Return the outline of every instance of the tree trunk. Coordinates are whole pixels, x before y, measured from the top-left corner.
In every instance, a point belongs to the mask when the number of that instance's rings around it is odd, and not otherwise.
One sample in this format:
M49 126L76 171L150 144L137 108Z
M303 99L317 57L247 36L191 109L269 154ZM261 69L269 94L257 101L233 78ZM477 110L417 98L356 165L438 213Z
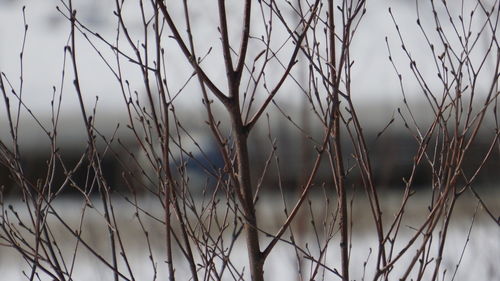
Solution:
M248 151L248 146L247 142L249 133L242 121L239 107L237 105L230 112L232 121L233 133L236 148L237 160L237 186L244 212L244 225L251 276L252 281L264 281L263 272L264 258L260 250L257 225L257 221L253 199L253 194L251 180L250 163Z

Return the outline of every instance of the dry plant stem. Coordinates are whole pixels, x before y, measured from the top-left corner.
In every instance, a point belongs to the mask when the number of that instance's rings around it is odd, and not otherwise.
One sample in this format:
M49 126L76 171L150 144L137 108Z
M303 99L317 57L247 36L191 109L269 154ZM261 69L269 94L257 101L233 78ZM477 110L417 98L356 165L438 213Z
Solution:
M209 99L205 83L200 75L197 75L198 80L202 93L203 99L207 114L208 120L208 124L217 142L218 147L226 165L225 169L228 169L230 172L230 176L233 182L237 183L238 181L235 170L229 165L232 161L226 148L227 144L225 143L227 142L222 136L220 132L211 107L212 101ZM194 42L191 31L191 25L189 13L189 9L187 1L183 1L184 7L184 15L186 20L188 40L189 44L190 51L193 57L196 57ZM223 265L221 269L221 274L223 273L228 264L229 259L223 257ZM238 234L234 235L232 240L230 249L232 249L236 240L239 235L239 230ZM240 57L241 63L245 62L244 61L244 56ZM213 269L214 275L219 276L219 274ZM241 201L240 192L236 192L238 195ZM246 50L246 46L242 45L242 48ZM241 43L245 42L245 38ZM211 265L211 261L207 263ZM249 4L250 0L246 3ZM249 7L247 7L249 12Z
M228 36L225 6L223 0L218 0L224 60L226 68L226 75L229 92L229 103L227 108L230 115L232 125L233 137L236 149L237 173L237 181L235 184L242 202L244 212L245 220L244 228L246 233L246 238L250 267L251 277L253 281L263 281L263 267L265 259L261 253L258 235L258 228L253 199L253 195L250 170L250 161L248 153L248 139L249 131L243 122L239 101L239 92L240 80L243 68L239 68L235 71L233 67ZM251 0L246 0L245 11L246 16L243 25L244 27L243 38L249 36L250 24L250 20L249 15L251 7ZM244 63L245 54L243 53L240 58L240 62ZM248 44L248 38L241 41ZM246 46L242 49L246 49Z
M334 15L335 13L333 0L329 0L328 5L328 10L329 16L328 20L329 36L329 43L330 71L331 75L330 80L334 86L333 93L333 107L331 113L331 122L333 122L333 129L332 133L333 141L333 147L335 159L334 179L336 191L338 195L340 230L341 235L340 240L341 262L341 272L343 280L348 281L349 279L348 235L348 222L347 203L345 185L344 181L345 177L344 167L342 154L340 128L340 116L339 107L340 101L339 97L340 71L342 68L342 63L339 63L339 73L337 73L337 69L335 43L335 20ZM348 47L346 42L343 41L341 60L343 60L344 50ZM350 34L345 34L344 40L350 36Z
M288 229L298 213L310 190L314 185L314 180L316 176L327 147L329 142L330 136L332 130L333 122L330 123L325 131L324 139L323 139L321 147L318 150L318 155L317 155L312 168L310 172L306 183L299 198L296 202L293 208L290 213L282 224L280 228L274 236L273 240L270 242L263 252L263 256L267 257L276 245L283 235L287 229Z
M109 202L108 193L108 188L106 185L99 162L99 157L95 145L95 140L92 128L91 118L88 119L83 100L83 98L79 80L78 70L76 56L76 45L75 41L76 33L76 12L73 8L73 4L72 0L69 0L69 8L71 27L71 44L68 50L70 51L74 74L74 84L78 99L83 119L87 133L89 149L89 161L90 161L97 178L97 182L99 186L99 190L105 212L105 218L108 226L108 230L111 248L111 254L114 268L116 269L114 272L114 280L119 281L117 255L116 250L114 229L113 229L108 206Z
M203 81L212 92L223 104L227 106L229 102L228 98L210 79L203 70L198 63L197 59L189 50L189 49L182 39L183 38L179 32L177 27L168 10L166 5L163 0L156 0L165 19L173 34L175 39L184 55L189 61L191 65L195 70L197 74Z
M236 148L237 171L233 172L233 177L238 196L242 202L245 219L244 228L246 233L246 237L250 268L251 277L253 281L264 281L263 270L265 259L261 252L258 235L258 228L253 197L250 169L250 162L248 152L248 137L249 131L243 123L239 102L239 87L245 59L249 36L250 24L251 0L245 2L245 12L240 56L236 70L234 70L230 52L225 5L224 1L218 1L223 51L229 92L228 102L225 102L226 98L222 98L216 94L217 97L226 105L231 118L233 133L233 137ZM222 141L215 125L215 121L211 113L210 102L207 97L204 89L205 103L209 116L211 127L220 145ZM189 22L188 20L189 42L191 51L189 56L195 59L194 50L194 45L190 33ZM196 65L194 70L198 70L198 76L203 82L202 89L207 81L200 74L200 67ZM228 158L224 152L227 164Z
M231 57L227 29L226 13L223 0L219 0L219 10L224 59L226 66L226 71L230 102L228 108L232 125L233 136L236 148L237 174L238 181L236 185L242 201L245 219L244 227L246 234L246 239L250 270L251 277L253 281L263 281L264 277L263 268L265 259L260 250L260 246L258 234L258 227L254 204L250 170L250 161L248 153L248 136L250 132L243 122L239 101L239 89L243 66L237 65L238 69L234 70ZM247 0L245 7L244 30L242 36L242 49L246 50L247 48L250 25L250 20L251 0ZM240 54L239 63L243 64L246 56L245 52Z
M159 12L156 4L152 2L155 12L155 25L154 23L156 46L156 69L155 73L163 110L163 131L160 136L161 140L163 166L163 173L164 177L161 182L162 190L163 190L165 213L165 235L167 260L166 261L168 269L170 281L175 281L175 274L173 262L171 234L171 203L174 183L170 167L169 154L170 150L169 143L170 138L169 121L169 105L166 100L166 93L161 73L162 58L161 53L161 45ZM185 242L188 255L188 260L194 281L198 281L190 244L185 231L183 231L183 237ZM154 105L152 102L152 95L148 95L149 97L151 108L154 113ZM158 121L157 123L157 131L161 132ZM160 179L162 176L160 173Z
M219 1L219 15L223 54L225 63L227 84L229 93L226 97L210 80L205 74L198 63L192 51L189 50L179 33L175 24L169 14L166 6L163 1L158 1L161 10L181 49L190 62L200 78L211 89L213 93L225 106L230 116L233 132L233 139L236 147L237 175L234 183L239 197L243 206L245 221L245 229L247 240L247 244L252 280L263 281L263 267L266 255L261 254L258 236L258 229L253 200L253 196L250 171L250 164L248 154L248 136L252 127L257 121L275 95L289 74L292 67L295 63L295 59L300 49L300 44L306 33L305 30L301 35L290 59L287 69L272 92L248 124L244 124L239 101L240 96L239 91L240 83L245 61L250 29L251 0L245 1L242 37L238 65L234 70L230 51L231 47L229 43L225 5L223 1ZM314 17L312 15L308 22L308 27ZM320 2L316 1L315 8ZM192 41L190 44L192 49Z
M456 201L458 197L457 195L453 194L449 195L452 196L451 201L450 207L448 209L445 215L444 221L444 225L439 236L439 245L438 254L436 258L436 263L432 279L430 280L437 280L441 264L443 257L443 255L447 233L449 225L451 218L452 212L455 206Z
M246 233L246 237L250 266L250 270L253 281L260 281L264 280L263 275L263 267L265 259L260 250L257 221L253 199L248 150L248 133L242 122L239 107L235 107L231 113L231 116L233 128L233 135L235 143L237 156L237 164L238 168L237 173L237 177L238 181L237 186L241 195L244 212L245 220L244 228Z

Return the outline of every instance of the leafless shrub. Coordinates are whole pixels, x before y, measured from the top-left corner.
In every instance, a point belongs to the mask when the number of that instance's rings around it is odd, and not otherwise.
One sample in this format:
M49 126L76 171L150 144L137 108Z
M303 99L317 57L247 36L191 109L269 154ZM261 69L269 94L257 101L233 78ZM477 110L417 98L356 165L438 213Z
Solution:
M263 280L267 259L281 247L291 248L295 255L297 280L338 279L351 280L350 269L363 267L363 279L384 280L441 280L446 271L441 268L448 231L457 202L467 193L472 193L497 227L500 222L476 189L475 181L498 147L499 128L497 110L500 49L496 36L500 10L498 1L474 1L455 10L445 1L416 1L417 29L427 56L415 59L405 36L416 31L399 28L397 11L388 10L398 37L386 38L390 62L400 83L403 103L395 119L401 120L414 142L416 152L409 160L413 166L402 180L403 195L397 209L385 214L380 187L376 181L372 150L356 105L353 101L352 83L358 83L351 73L355 65L351 50L352 42L364 40L355 36L367 10L364 0L324 1L243 1L236 3L217 2L216 15L210 10L193 13L195 3L187 1L116 1L114 9L115 33L111 36L98 33L80 19L72 0L59 2L58 10L71 27L60 88L52 92L52 122L46 126L23 102L23 72L17 88L2 72L0 85L9 126L0 143L0 160L22 194L23 207L11 205L2 197L1 244L14 249L31 266L26 278L33 281L43 275L56 280L74 280L82 251L87 253L117 280L143 280L133 262L132 241L147 249L151 279L212 280ZM99 103L90 106L84 102L85 90L81 84L79 44L89 44L112 74L122 97L121 107L129 119L110 136L97 129ZM86 133L86 150L70 165L59 148L58 125L62 95L76 95ZM24 155L19 143L19 121L22 111L32 116L50 143L49 156L43 166L44 175L34 178L25 171ZM371 249L364 265L351 265L352 231L359 218L352 215L357 203L354 190L363 190L370 213L369 226L377 238L376 248ZM426 216L412 225L411 235L403 236L405 213L416 191L415 181L417 169L429 171L431 196L426 206ZM276 131L281 125L293 128L303 154L300 177L285 171L294 164L283 162L287 147L279 144ZM83 200L77 207L79 221L68 220L56 201L67 188L76 191ZM422 123L416 108L409 101L405 79L415 79L431 114ZM266 190L278 191L284 211L273 225L266 222ZM488 147L477 166L466 170L465 163L480 133L489 139ZM117 164L121 181L112 183L103 164L111 157ZM303 119L293 115L286 98L305 105ZM126 13L139 13L141 30L131 31ZM196 115L199 110L194 104L187 115L180 99L203 104L203 117ZM118 213L125 209L133 212L133 222L123 222ZM129 75L142 75L143 85L130 85ZM248 257L240 267L238 247L243 248ZM123 130L134 137L132 144L119 136ZM298 194L290 191L289 182L299 183ZM339 261L328 259L329 251L339 252ZM422 22L422 13L431 13L432 22ZM72 248L61 247L62 238L73 242ZM402 74L408 63L412 78ZM195 133L189 122L202 124ZM392 119L377 137L392 127ZM407 58L394 60L396 51ZM88 216L95 217L94 225L89 225ZM106 241L94 237L107 233ZM77 173L84 174L84 180L76 180ZM276 123L279 118L286 120L286 125ZM132 65L138 73L126 72ZM180 56L185 65L174 63ZM242 17L229 17L234 12ZM367 270L369 261L375 266ZM68 79L74 86L70 91Z

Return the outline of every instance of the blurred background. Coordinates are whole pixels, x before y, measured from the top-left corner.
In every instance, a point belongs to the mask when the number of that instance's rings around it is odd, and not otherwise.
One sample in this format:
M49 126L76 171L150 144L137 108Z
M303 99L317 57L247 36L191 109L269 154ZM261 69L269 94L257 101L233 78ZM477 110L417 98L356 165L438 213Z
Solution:
M436 71L421 34L416 34L416 7L414 1L369 1L366 14L358 28L351 52L355 62L352 69L352 84L353 100L364 128L374 165L376 180L381 188L402 188L404 184L402 179L409 176L417 146L414 124L407 128L402 117L409 123L409 117L404 100L412 108L417 125L423 128L433 120L433 114L412 74L388 10L390 5L412 55L419 63L419 71L427 76L428 87L439 89L441 81L432 78ZM58 145L69 163L76 163L86 148L86 133L80 112L78 100L70 81L72 73L69 60L64 56L64 48L68 43L70 25L56 6L63 7L62 2L45 0L33 2L8 0L0 0L0 69L14 89L21 90L23 104L19 116L19 144L26 172L35 178L43 174L50 141L38 124L50 129L53 111L50 105L53 99L61 98L58 126ZM272 126L263 121L252 136L255 140L252 149L252 160L256 167L262 168L267 158L269 129L279 145L279 156L287 166L283 173L287 188L294 189L301 185L306 168L315 155L313 142L307 140L322 136L322 130L310 106L290 82L277 97L278 106L273 106L269 112ZM95 126L104 137L118 139L132 150L136 142L132 133L125 127L129 122L124 100L114 76L92 46L83 37L78 39L78 62L84 98L89 113L95 108ZM203 148L215 152L216 148L210 135L197 84L191 81L175 101L176 111L180 122L205 143ZM116 21L112 13L114 3L110 1L74 1L79 19L91 29L107 38L112 38L116 30ZM472 148L465 165L466 173L471 173L484 156L494 132L494 117L488 114L484 130ZM169 74L171 88L181 88L192 70L172 42L166 41L167 52L172 52L170 62L177 67ZM485 186L498 184L499 149L495 149L491 159L481 173L478 183ZM132 91L143 94L142 78L135 64L123 64L122 69ZM103 160L106 176L111 184L119 189L120 169L114 156L110 155ZM0 139L8 145L13 145L10 138L5 104L0 105ZM130 12L126 20L131 32L140 33L142 23L138 13ZM388 44L391 48L392 56L403 78L406 99L404 99L398 78L388 58ZM422 168L416 175L415 184L424 186L430 183L430 171ZM214 6L204 1L192 6L194 15L200 10L217 12ZM0 182L10 194L8 171L0 165ZM22 9L26 4L25 19L29 26L23 51L24 26ZM430 28L434 21L429 12L419 15ZM489 90L489 80L479 79L477 89ZM328 167L320 173L319 182L328 181ZM224 84L223 77L216 68L212 77ZM217 35L208 26L200 36ZM494 61L486 61L486 72L493 71ZM304 73L294 73L299 83L305 82ZM276 178L271 171L265 178L271 185ZM303 133L288 121L289 117L302 128ZM344 146L350 152L351 141L346 137ZM107 46L94 42L95 47L105 51ZM220 163L215 153L211 153L213 162ZM208 16L208 20L216 26L217 19ZM10 96L11 104L17 104L16 96ZM191 152L197 155L201 153L194 148ZM23 49L22 69L20 57ZM286 112L279 112L278 108L284 108ZM354 174L351 181L357 182ZM67 76L62 75L64 68ZM486 46L486 42L477 42ZM477 99L481 103L481 95Z
M367 11L352 44L351 55L354 59L352 78L353 101L357 108L371 155L376 183L390 211L397 207L405 186L404 179L410 175L418 147L416 125L424 129L435 118L411 70L388 9L391 7L412 56L417 59L422 75L429 77L429 87L438 89L442 86L435 77L435 67L426 48L422 47L425 38L416 31L416 1L398 0L368 1ZM0 70L6 81L17 93L9 96L18 124L18 141L22 165L27 177L34 182L46 172L50 146L49 138L41 127L52 129L54 112L53 101L60 106L57 128L59 151L68 167L76 166L87 148L87 133L84 126L77 97L73 89L69 59L64 51L70 37L70 24L55 7L64 5L60 1L46 0L32 1L0 0ZM264 194L270 194L266 202L272 205L272 194L278 191L279 184L292 194L300 190L316 155L315 148L323 133L323 129L295 85L290 82L284 86L268 113L269 118L263 119L251 136L250 146L255 182L262 181ZM103 155L102 162L104 176L112 189L123 195L131 190L124 183L123 166L130 160L129 154L139 149L134 135L127 127L130 118L124 110L126 102L114 77L91 44L79 36L77 56L85 102L88 112L95 110L95 127L103 138L97 142L103 151L108 147L104 139L111 140L112 152ZM187 131L179 136L184 142L184 153L192 153L192 159L187 162L194 193L201 192L206 184L207 170L221 168L223 164L216 145L205 122L207 118L196 81L185 84L192 70L173 42L166 41L171 65L176 65L169 75L171 87L185 91L175 99L177 118ZM478 227L465 277L461 279L493 280L500 276L496 263L500 258L500 232L495 225L485 224ZM106 38L113 38L116 28L116 20L112 14L114 1L78 0L75 4L79 19L94 31ZM488 163L483 168L474 186L496 215L500 210L500 198L498 189L500 165L500 149L497 144ZM464 168L465 174L472 174L483 159L495 134L495 117L487 115L484 126L468 155ZM451 229L452 241L463 244L466 226L477 203L469 193L470 200L462 201L460 222ZM144 90L142 78L136 64L123 64L123 72L132 92L136 91L139 101ZM4 191L3 196L14 202L21 196L7 167L0 164L0 184ZM0 104L0 140L9 147L13 146L5 104L2 98ZM415 190L428 188L431 182L432 172L429 167L418 166L414 182ZM260 171L264 170L274 142L278 148L276 153L283 164L280 170L273 164L261 179ZM410 212L416 219L425 215L426 209L418 204L426 204L429 194L423 191ZM130 12L126 20L131 32L141 33L142 21L138 13ZM217 11L210 1L201 1L193 6L194 20L203 11ZM316 179L319 185L332 183L329 165L323 165ZM76 183L82 185L89 177L88 168L84 165L72 175ZM68 209L77 192L68 186L62 192L68 198L57 207ZM388 44L404 83L405 99L398 77L389 59ZM373 235L366 237L359 231L363 244L360 248L373 246L376 242ZM201 42L210 42L203 37L217 36L217 29L200 30ZM19 277L17 272L0 266L0 276L8 276L13 280ZM431 12L420 16L427 28L432 28L433 20ZM348 185L355 187L361 178L354 171L348 177ZM448 253L452 261L446 267L453 268L461 248ZM223 84L224 74L215 67L211 77ZM343 143L347 156L353 151L351 141L345 137ZM488 91L489 81L479 79L477 88ZM412 108L416 124L408 121L407 105ZM299 68L294 74L299 84L306 79ZM494 72L495 61L486 61L486 72ZM59 169L55 184L64 182L64 173ZM83 274L82 280L96 280L98 275ZM474 260L474 255L482 255L483 251L489 253L484 260ZM353 260L360 261L363 253L354 251ZM139 181L143 179L140 171L136 171L134 180ZM353 213L360 219L367 215L358 210ZM216 27L217 16L207 17ZM346 166L351 167L355 160L347 158ZM107 47L101 43L94 42L101 51ZM227 118L216 108L220 120ZM298 65L307 68L303 57ZM220 63L207 57L208 63ZM77 213L68 212L67 215L77 217ZM126 219L134 215L123 212ZM487 41L476 43L487 47ZM25 22L28 26L24 42ZM207 50L213 45L201 46ZM263 222L272 226L274 221ZM458 4L451 9L461 9ZM477 102L482 101L480 93ZM483 216L484 222L490 218Z

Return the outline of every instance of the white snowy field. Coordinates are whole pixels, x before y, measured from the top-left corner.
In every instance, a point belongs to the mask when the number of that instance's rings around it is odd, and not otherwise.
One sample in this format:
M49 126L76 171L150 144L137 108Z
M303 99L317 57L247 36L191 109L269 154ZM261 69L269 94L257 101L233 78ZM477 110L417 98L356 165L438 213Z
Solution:
M500 270L497 265L500 258L500 228L479 208L473 222L473 214L477 202L471 198L465 198L457 204L448 232L439 280L500 280ZM114 200L116 219L132 274L125 266L124 259L120 258L120 271L131 280L168 280L164 252L165 246L163 225L142 215L144 229L148 230L153 260L153 264L149 258L150 254L143 231L134 214L137 210L122 200ZM377 240L371 221L366 200L361 197L354 200L350 262L351 280L372 280ZM85 281L98 280L112 280L113 272L75 240L59 222L49 215L48 223L64 258L64 264L69 268L73 266L71 280ZM265 265L265 274L268 280L296 280L298 267L294 248L285 243L280 243L270 255ZM94 209L88 209L83 224L83 237L107 262L111 262L107 233L102 215ZM416 227L426 214L425 200L427 195L419 195L409 203L396 245L395 251L401 248L414 232L413 227ZM12 249L0 246L0 275L3 280L28 280L24 274L30 272L27 263ZM283 206L280 197L264 197L258 208L259 219L262 228L272 233L276 230L283 218ZM66 198L55 202L55 208L69 225L76 227L81 218L82 202L74 199ZM235 268L244 273L245 280L249 279L247 261L243 236L236 244L230 258ZM311 255L318 254L317 243L324 243L322 235L316 236L314 232L306 231L302 232L296 225L295 237L303 247L307 244ZM340 267L338 248L338 234L329 243L329 247L322 262L332 269ZM174 250L174 263L178 280L190 280L189 268L181 252ZM382 203L386 220L391 219L391 213L398 207L399 197L394 194L389 194L383 198ZM152 214L161 218L162 214L160 203L154 200L142 198L137 202ZM313 212L317 224L321 225L324 203L322 195L311 198ZM409 260L407 256L395 265L389 280L399 280ZM10 202L23 220L27 218L26 207L20 202ZM330 272L321 270L315 280L340 280ZM498 196L486 196L484 200L497 212L499 205ZM302 268L304 277L308 277L315 264L304 260ZM437 230L432 245L428 250L431 255L438 247ZM303 225L308 225L312 215L305 211ZM227 271L221 280L235 280ZM40 280L51 280L47 275L40 273ZM263 246L270 240L262 236ZM433 259L428 266L432 270L435 263ZM416 249L411 247L407 254L411 255ZM77 246L78 255L72 255ZM203 279L203 269L198 275ZM431 276L425 275L423 280Z

